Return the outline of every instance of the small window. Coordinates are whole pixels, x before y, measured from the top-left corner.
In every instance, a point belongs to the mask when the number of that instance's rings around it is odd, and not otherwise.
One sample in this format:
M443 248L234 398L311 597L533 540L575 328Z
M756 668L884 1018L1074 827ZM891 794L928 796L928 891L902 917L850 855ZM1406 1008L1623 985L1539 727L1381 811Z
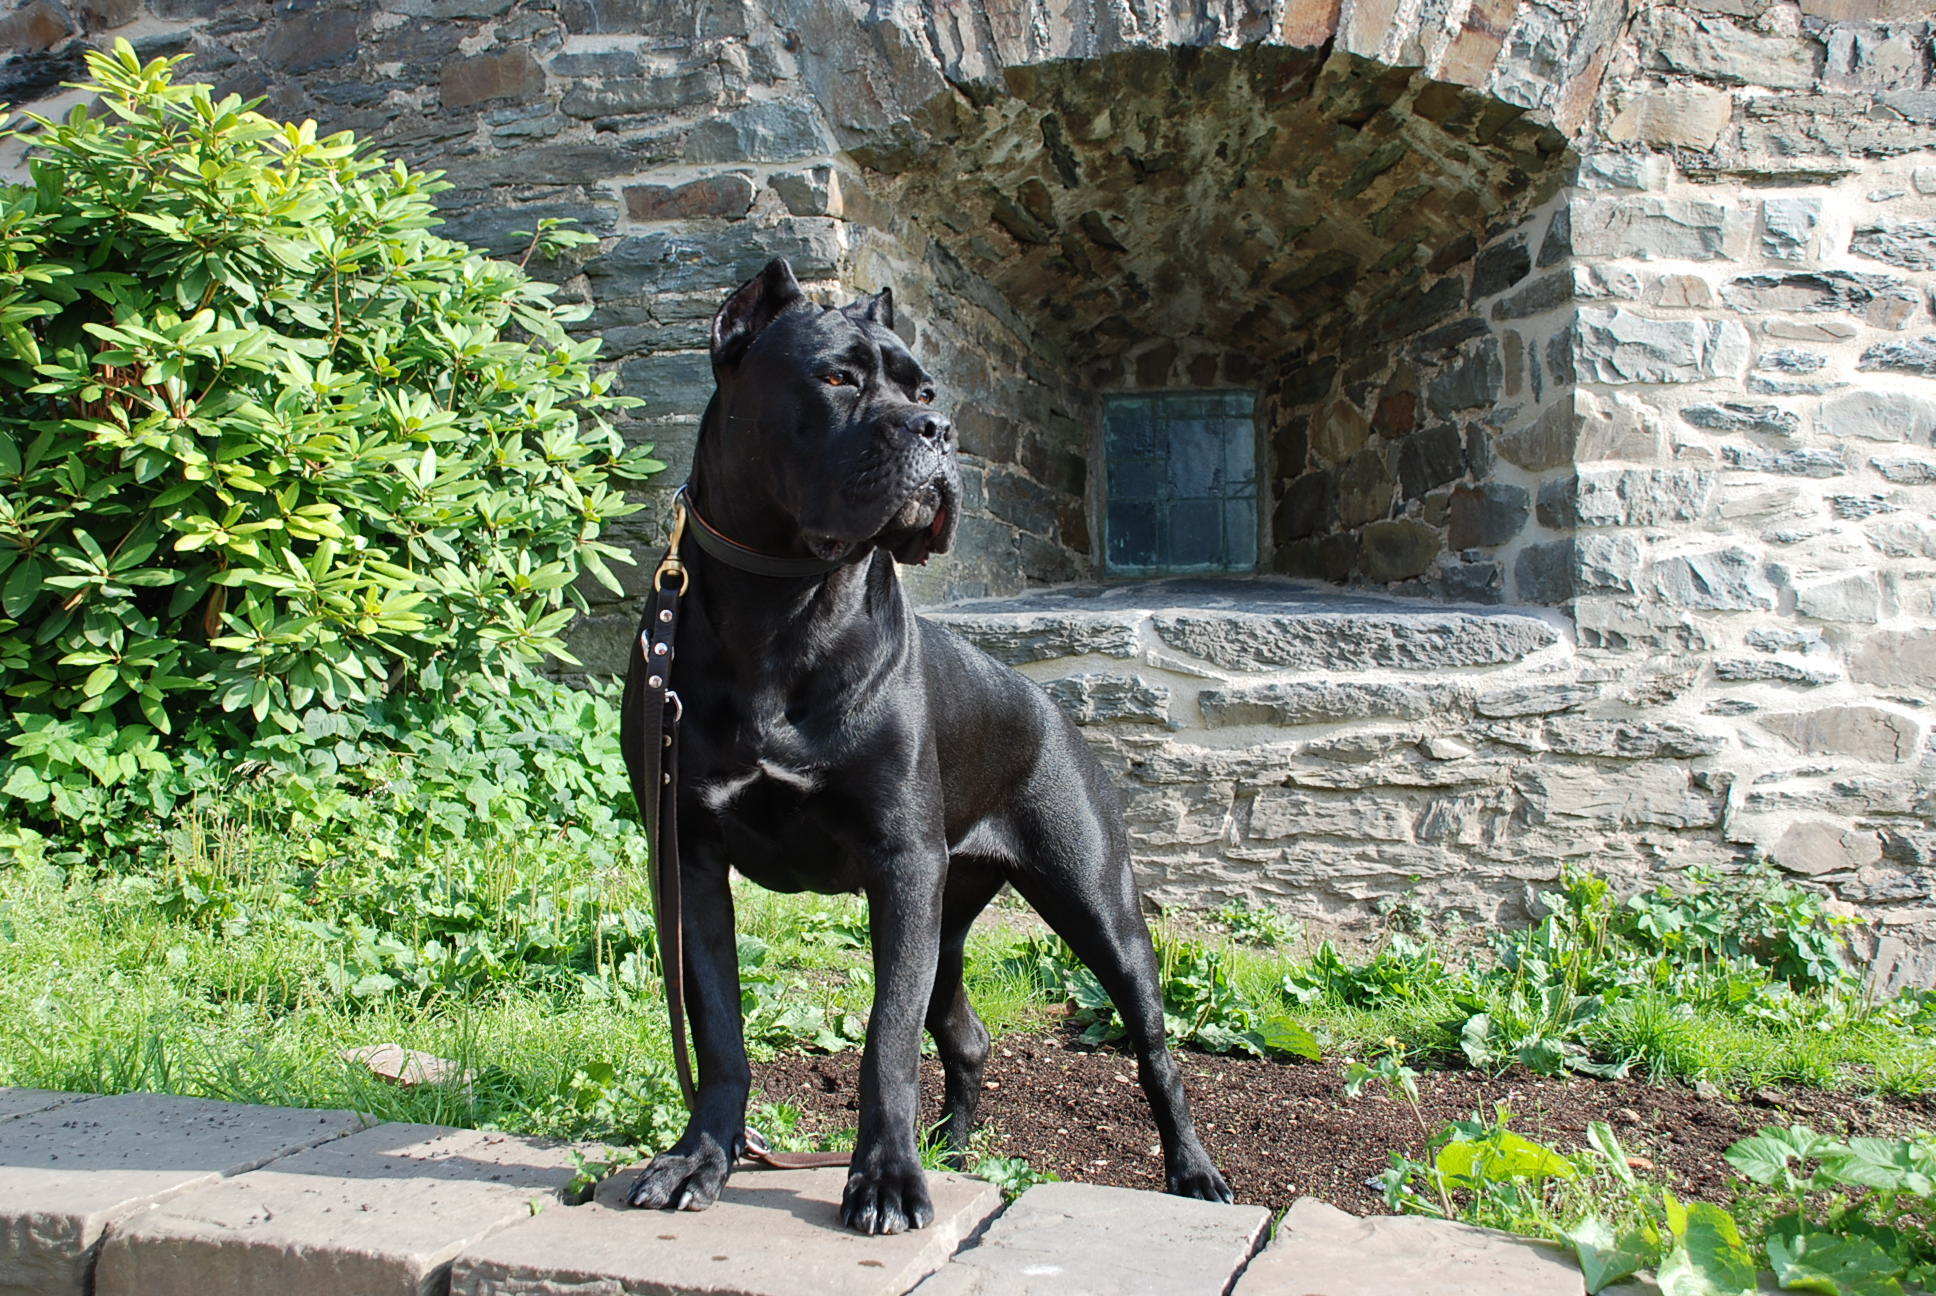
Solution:
M1112 395L1104 398L1104 454L1106 482L1104 554L1107 573L1120 575L1254 570L1257 564L1256 445L1252 393L1231 391Z

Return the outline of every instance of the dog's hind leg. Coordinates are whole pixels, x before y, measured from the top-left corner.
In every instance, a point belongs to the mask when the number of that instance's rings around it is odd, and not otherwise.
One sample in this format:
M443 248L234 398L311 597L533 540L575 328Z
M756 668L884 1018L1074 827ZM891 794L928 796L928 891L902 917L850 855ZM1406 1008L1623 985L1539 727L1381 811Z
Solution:
M1167 1192L1182 1196L1225 1202L1233 1201L1229 1187L1208 1156L1193 1126L1180 1067L1166 1045L1158 966L1147 926L1141 915L1120 822L1112 824L1089 808L1097 803L1091 797L1081 809L1070 810L1071 801L1046 798L1036 804L1049 806L1031 836L1029 861L1011 872L1010 881L1098 978L1116 1006L1139 1060L1139 1079L1151 1105L1165 1157Z
M934 1039L944 1072L944 1096L941 1129L951 1166L960 1170L976 1120L990 1041L989 1033L969 1002L962 981L965 940L974 921L1003 883L999 872L970 859L953 858L943 902L941 943L935 982L925 1020L926 1028Z

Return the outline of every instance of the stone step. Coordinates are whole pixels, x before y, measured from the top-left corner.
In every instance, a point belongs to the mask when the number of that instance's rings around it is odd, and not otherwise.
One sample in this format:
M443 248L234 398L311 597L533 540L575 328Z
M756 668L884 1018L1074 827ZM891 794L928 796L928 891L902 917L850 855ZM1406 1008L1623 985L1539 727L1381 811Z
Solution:
M0 1090L0 1120L43 1111L90 1099L93 1095L47 1090L6 1088Z
M1070 1183L1048 1183L1031 1187L990 1226L984 1235L918 1289L918 1296L1222 1296L1268 1232L1271 1215L1262 1207L1225 1205L1122 1188Z
M69 1103L0 1121L0 1296L84 1296L96 1252L108 1227L139 1210L192 1188L253 1169L283 1155L306 1149L362 1128L362 1119L347 1111L281 1109L154 1094L130 1094Z
M1482 1228L1413 1216L1356 1217L1315 1199L1302 1198L1284 1214L1272 1243L1247 1267L1234 1290L1234 1296L1286 1296L1290 1293L1322 1293L1326 1296L1470 1296L1583 1296L1581 1271L1560 1246Z
M1244 580L1177 579L1114 585L1058 586L1011 598L955 603L922 614L956 631L999 659L1014 665L1093 654L1186 670L1232 673L1398 671L1423 673L1516 665L1565 642L1550 620L1528 612L1363 596L1275 578Z
M730 1293L742 1296L900 1296L947 1262L958 1246L1001 1208L1001 1192L988 1182L950 1173L928 1175L936 1218L927 1228L885 1237L864 1237L840 1226L838 1211L846 1170L738 1171L715 1206L697 1213L631 1209L622 1201L635 1176L628 1172L606 1181L587 1206L551 1210L484 1239L456 1258L451 1277L451 1296L563 1296L595 1292L602 1296L663 1296L667 1293Z
M259 1293L341 1292L365 1296L415 1296L443 1291L450 1262L468 1245L562 1203L575 1173L568 1146L495 1133L412 1124L385 1124L273 1162L268 1166L174 1196L114 1226L101 1249L95 1288L97 1296L255 1296Z

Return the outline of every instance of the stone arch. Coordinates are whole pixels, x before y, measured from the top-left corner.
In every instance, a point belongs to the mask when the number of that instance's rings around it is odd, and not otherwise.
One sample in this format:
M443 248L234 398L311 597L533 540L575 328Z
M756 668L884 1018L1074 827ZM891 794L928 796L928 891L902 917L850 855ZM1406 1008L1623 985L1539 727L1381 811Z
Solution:
M926 327L924 346L960 391L965 449L978 460L989 519L976 570L957 570L938 596L1007 591L1024 582L1090 575L1098 565L1106 478L1099 472L1099 398L1128 390L1235 388L1257 393L1263 571L1392 584L1463 598L1500 599L1510 591L1501 552L1528 529L1537 482L1493 451L1555 391L1536 342L1488 317L1489 301L1563 259L1565 227L1552 212L1575 163L1566 136L1547 116L1421 72L1337 50L1266 44L1132 47L1101 55L1014 64L995 81L949 86L899 119L851 133L845 156L864 195L866 233L852 252L858 282L893 282ZM1550 289L1533 302L1536 315L1563 305Z

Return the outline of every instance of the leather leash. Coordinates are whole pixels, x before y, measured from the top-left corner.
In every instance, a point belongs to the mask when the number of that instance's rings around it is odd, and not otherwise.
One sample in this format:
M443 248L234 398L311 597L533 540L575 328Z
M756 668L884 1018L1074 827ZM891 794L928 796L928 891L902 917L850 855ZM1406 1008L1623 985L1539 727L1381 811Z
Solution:
M697 1094L689 1048L684 987L682 904L677 825L679 730L684 708L670 681L681 602L691 578L679 554L689 514L700 546L725 563L763 576L824 575L842 564L778 558L741 546L713 528L691 508L683 487L674 498L674 522L669 544L654 573L647 614L637 638L645 675L643 767L632 772L634 794L645 822L655 923L675 1065L682 1096L689 1111L696 1110ZM749 1126L742 1131L740 1156L772 1169L800 1169L848 1165L849 1153L785 1153L773 1151L762 1134Z

